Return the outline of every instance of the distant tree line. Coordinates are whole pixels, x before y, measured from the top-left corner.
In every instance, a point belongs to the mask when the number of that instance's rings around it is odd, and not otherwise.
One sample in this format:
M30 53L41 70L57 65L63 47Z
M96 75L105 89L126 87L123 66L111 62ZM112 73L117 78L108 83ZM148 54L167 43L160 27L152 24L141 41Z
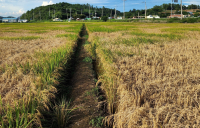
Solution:
M82 4L84 5L78 4L71 4L63 2L62 3L52 4L54 5L43 6L37 7L34 9L28 11L21 16L21 19L36 20L40 20L41 17L41 20L50 20L54 18L58 18L65 19L70 18L70 7L71 9L71 16L74 18L82 18L89 17L89 5L90 7L90 17L95 16L95 9L96 11L96 15L97 17L101 17L102 15L102 8L95 7L91 5L87 4ZM107 8L103 7L103 16L109 16L112 14L112 15L113 17L115 13L114 9L112 9ZM116 12L118 16L119 15L122 13L121 12L117 10ZM50 11L50 16L49 13L49 9ZM112 13L111 14L111 9L112 11ZM82 11L82 16L81 14Z
M98 17L107 16L107 17L111 16L114 17L115 11L115 9L111 9L107 8L104 7L100 8L92 6L94 5L84 4L72 4L64 2L55 4L52 5L36 7L35 9L32 9L23 14L20 18L22 19L35 20L50 20L54 18L58 18L65 19L70 18L70 7L71 9L71 16L74 18L81 18L89 17L89 5L90 7L90 17L91 17L95 16L95 9L96 11L96 16ZM166 10L171 10L171 5L170 3L168 4L163 4L159 6L157 5L152 8L147 10L147 15L158 15L161 17L166 17L170 15L171 13L168 11ZM134 9L127 12L126 13L126 18L131 18L138 15L143 16L145 15L145 10L138 10ZM188 5L187 7L183 5L183 12L184 15L189 14L184 10L189 9L198 9L200 8L199 5L195 5L191 4L193 5ZM176 14L178 13L179 15L181 8L179 4L172 4L172 10L176 10ZM117 16L123 16L123 12L117 11L116 10ZM103 16L102 13L102 9L103 8ZM50 9L50 14L49 12Z
M159 6L157 5L156 5L152 8L151 9L147 9L147 15L159 15L161 17L166 17L171 15L171 11L170 13L169 10L176 10L175 14L181 14L181 5L179 4L172 4L172 9L171 7L171 3L167 4L163 4ZM133 9L126 13L126 18L130 18L134 16L138 16L138 13L140 16L144 16L145 14L145 10L139 10ZM187 12L186 11L186 10L191 9L200 9L200 6L198 5L192 5L194 4L186 6L184 4L182 7L183 11L183 15L187 15L189 13ZM195 14L198 15L198 13Z

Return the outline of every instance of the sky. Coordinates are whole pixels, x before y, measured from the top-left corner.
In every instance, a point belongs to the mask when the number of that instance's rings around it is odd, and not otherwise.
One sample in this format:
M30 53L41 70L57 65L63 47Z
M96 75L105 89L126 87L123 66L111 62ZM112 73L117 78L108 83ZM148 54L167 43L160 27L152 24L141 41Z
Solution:
M17 17L21 15L27 11L39 6L44 6L57 3L64 2L70 3L73 4L87 4L87 3L94 6L101 7L103 6L107 8L113 8L113 10L116 6L116 9L123 12L123 0L0 0L0 16L12 16ZM125 11L128 11L134 9L145 9L145 0L126 0L125 3ZM164 3L171 3L171 0L146 0L146 3L147 9L151 8L156 5L161 5ZM200 0L183 0L183 5L187 5L185 6L192 4L200 5ZM179 0L179 4L180 4L180 0Z

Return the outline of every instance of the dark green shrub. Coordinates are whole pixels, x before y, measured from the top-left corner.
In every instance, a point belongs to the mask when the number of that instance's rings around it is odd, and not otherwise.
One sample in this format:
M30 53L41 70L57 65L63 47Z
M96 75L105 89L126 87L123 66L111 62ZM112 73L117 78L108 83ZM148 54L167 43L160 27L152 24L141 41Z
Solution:
M196 18L187 18L187 23L193 23L197 22L198 19Z
M108 17L107 16L103 16L101 19L106 22L108 19Z
M171 18L167 20L167 24L168 23L180 22L180 19L175 17L176 18Z

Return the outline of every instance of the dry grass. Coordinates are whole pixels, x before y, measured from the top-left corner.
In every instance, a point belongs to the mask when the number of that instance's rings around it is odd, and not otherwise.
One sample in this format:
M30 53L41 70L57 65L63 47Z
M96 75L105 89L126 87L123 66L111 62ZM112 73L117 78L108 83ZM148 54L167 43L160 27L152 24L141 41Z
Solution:
M47 51L51 51L52 48L56 48L61 46L65 44L66 43L66 39L64 38L52 38L54 37L47 39L38 39L29 41L23 40L0 40L0 45L3 47L0 47L0 53L1 51L0 57L1 59L0 66L4 64L12 65L14 63L18 63L23 61L24 60L28 60L24 57L28 57L28 53L30 55L36 53L34 52L43 50Z
M184 24L156 24L159 28L154 28L155 24L149 24L149 28L146 24L147 29L143 31L144 35L140 35L135 32L137 36L133 34L132 38L129 34L130 30L110 33L99 34L99 35L93 32L89 32L91 44L88 51L92 54L92 46L96 46L96 56L99 67L100 81L103 82L102 88L105 90L109 104L107 109L114 114L114 122L113 127L120 128L160 128L183 127L181 128L190 127L196 128L200 127L200 99L199 101L200 93L200 67L200 53L199 32L195 30L195 24L189 24L186 26L181 26ZM166 32L161 29L176 27L177 31L180 29L181 33L176 33L183 37L181 39L171 38L170 39L166 36L152 35L156 38L152 38L145 36L149 33L166 34ZM146 43L146 39L155 39L154 44ZM139 24L137 23L138 28L142 30L140 27L145 25L143 23ZM174 35L174 30L167 32L168 33ZM143 37L141 40L134 40L139 37ZM88 24L88 30L93 26ZM187 31L183 32L181 31L185 28ZM108 36L115 34L117 36ZM121 39L126 36L125 40ZM125 25L124 23L121 27Z
M163 44L162 46L158 45L145 45L140 47L140 55L136 55L133 57L128 57L122 58L118 60L116 65L119 70L120 81L118 89L119 97L119 101L118 112L115 117L115 126L118 127L186 127L196 127L200 125L199 118L200 120L199 102L200 90L199 86L200 82L200 74L199 76L200 68L199 58L200 54L199 50L200 46L199 40L194 40L184 40L179 42L167 43Z

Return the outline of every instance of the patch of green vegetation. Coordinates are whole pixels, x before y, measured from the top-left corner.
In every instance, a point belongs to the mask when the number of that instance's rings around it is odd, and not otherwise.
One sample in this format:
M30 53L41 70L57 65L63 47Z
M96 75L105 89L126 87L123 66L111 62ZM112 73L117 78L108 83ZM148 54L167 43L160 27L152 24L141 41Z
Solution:
M24 101L22 100L18 101L18 105L15 104L15 107L13 108L12 109L10 105L7 106L7 108L4 108L4 106L2 102L1 95L0 98L0 106L2 109L2 113L0 113L0 121L1 125L0 126L3 128L10 128L14 127L18 128L25 127L23 128L32 127L32 123L35 119L35 107L37 103L38 102L34 99L31 99L31 101L28 108L26 107ZM8 123L4 123L5 119L6 119ZM14 117L16 118L13 118Z
M91 95L96 96L94 95L98 94L98 87L93 88L91 91L88 91L84 94L87 96Z
M112 63L114 58L113 59L113 54L110 50L106 49L102 49L102 50L105 60L111 63Z
M183 28L166 28L161 30L162 32L166 32L177 33L184 33L188 31L200 31L200 28L192 28L194 27L190 28L192 27L188 28L184 27L185 28L181 27Z
M99 96L99 99L102 100L103 98L103 96Z
M145 38L143 37L138 37L136 38L126 39L122 39L115 42L115 44L119 44L117 45L122 44L124 44L128 46L136 46L143 43L155 44L153 43L158 42L158 40ZM119 55L123 53L118 52L118 56Z
M89 57L85 57L83 60L83 62L92 63L92 59Z
M196 23L200 22L200 18L183 18L182 20L179 18L171 18L166 21L169 23Z
M90 42L89 41L85 41L85 42L84 46L90 44Z
M155 36L156 37L160 37L172 39L180 39L183 37L181 35L171 34L161 34L149 33L139 32L133 31L135 32L129 32L133 35L140 36L152 37Z
M8 30L4 30L1 32L9 32L18 33L20 31Z
M0 74L3 73L5 73L6 69L4 67L0 67Z
M135 53L128 53L124 51L116 51L115 53L119 56L127 56L131 57L135 55Z
M96 79L94 79L94 80L96 84L98 80Z
M40 39L42 37L36 36L29 36L25 37L0 37L0 39L5 40L31 40Z
M84 35L86 36L82 36L87 40L89 36L90 35Z
M70 39L71 40L77 40L77 38L78 38L76 34L60 34L55 36L58 38L65 37Z
M91 127L101 127L103 125L103 121L104 117L100 116L94 118L88 123L91 125L93 126Z
M60 101L57 103L56 104L53 110L54 111L55 119L54 119L56 122L56 127L62 128L66 127L66 124L67 126L69 120L71 117L71 112L72 112L77 109L79 108L72 108L71 110L70 105L70 101L67 101L65 97L62 97Z
M32 31L28 33L34 33L38 34L47 33L49 31L43 31L45 30L41 31Z

